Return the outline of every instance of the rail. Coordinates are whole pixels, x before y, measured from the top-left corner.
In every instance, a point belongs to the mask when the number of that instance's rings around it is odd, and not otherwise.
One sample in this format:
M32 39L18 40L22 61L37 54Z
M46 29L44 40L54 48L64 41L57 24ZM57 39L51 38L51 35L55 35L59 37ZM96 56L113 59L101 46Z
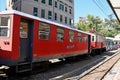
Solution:
M106 59L101 62L100 61L104 58L101 58L83 67L75 70L71 72L58 76L50 79L51 80L78 80L86 75L100 66L111 59L112 58L119 54L120 52L120 50L119 50L115 53L117 54L115 54L110 57ZM97 62L98 64L94 66L87 70L83 73L78 76L71 77L74 75L78 73L84 68L86 68L92 65L96 64ZM101 63L98 63L99 62Z

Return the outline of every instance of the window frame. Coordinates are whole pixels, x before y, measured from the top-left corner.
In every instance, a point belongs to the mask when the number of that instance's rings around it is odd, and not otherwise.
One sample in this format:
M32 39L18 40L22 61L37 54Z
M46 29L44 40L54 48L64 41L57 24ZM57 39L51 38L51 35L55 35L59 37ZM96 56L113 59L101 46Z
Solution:
M46 0L41 0L41 3L45 4L46 2Z
M48 4L51 6L52 6L52 2L54 1L50 0L49 0Z
M38 16L38 8L37 7L33 7L33 14L34 16Z
M88 35L86 34L84 34L84 35L83 39L84 37L84 42L88 42Z
M41 9L41 18L45 18L45 9Z
M48 19L50 19L51 21L52 17L52 11L48 11Z
M55 6L57 9L58 6L58 2L56 0L55 2Z
M77 38L78 38L78 42L81 43L82 41L82 33L78 33ZM79 36L79 34L80 34L80 35Z
M58 21L57 20L57 13L54 13L54 20Z
M9 16L0 16L0 28L2 29L3 28L7 28L7 35L6 36L2 36L0 32L0 38L9 38L10 36L11 25L10 21L11 23L11 17ZM8 19L7 26L1 26L1 17L8 17Z
M43 22L39 22L38 31L38 40L50 40L50 24L48 24ZM43 32L42 29L45 29L45 27L48 28L48 32L46 28L46 31L44 30ZM43 36L48 38L43 38L39 37L41 36L42 33L42 37ZM41 27L43 28L40 28ZM44 35L44 33L45 33L45 34Z
M56 41L59 42L64 42L65 34L65 29L60 27L57 27L56 30ZM63 36L59 39L58 40L58 35ZM57 31L60 30L62 32ZM62 41L62 39L63 39L63 40Z
M70 30L69 31L69 42L74 42L75 35L74 31ZM72 34L71 35L71 33L72 33Z

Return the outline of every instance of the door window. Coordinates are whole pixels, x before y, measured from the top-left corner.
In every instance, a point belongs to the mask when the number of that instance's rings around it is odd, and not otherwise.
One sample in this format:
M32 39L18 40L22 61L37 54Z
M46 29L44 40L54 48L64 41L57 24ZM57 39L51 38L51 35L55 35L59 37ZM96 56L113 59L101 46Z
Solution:
M26 22L21 22L20 25L20 38L28 38L28 23Z

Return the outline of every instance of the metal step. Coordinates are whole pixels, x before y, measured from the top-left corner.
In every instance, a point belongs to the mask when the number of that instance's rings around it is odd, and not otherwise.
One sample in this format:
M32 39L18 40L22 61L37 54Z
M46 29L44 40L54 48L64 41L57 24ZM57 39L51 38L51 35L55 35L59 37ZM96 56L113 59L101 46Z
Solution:
M20 73L30 71L32 70L32 63L30 62L19 62L16 66L16 73Z

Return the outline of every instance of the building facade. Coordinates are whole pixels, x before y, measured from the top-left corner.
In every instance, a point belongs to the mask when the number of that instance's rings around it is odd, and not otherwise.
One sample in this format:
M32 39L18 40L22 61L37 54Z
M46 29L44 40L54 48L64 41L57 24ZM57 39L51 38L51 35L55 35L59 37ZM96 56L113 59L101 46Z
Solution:
M43 18L49 19L55 21L59 22L64 24L71 25L74 23L74 0L7 0L6 6L6 10L12 10L12 9L27 13L29 14Z

